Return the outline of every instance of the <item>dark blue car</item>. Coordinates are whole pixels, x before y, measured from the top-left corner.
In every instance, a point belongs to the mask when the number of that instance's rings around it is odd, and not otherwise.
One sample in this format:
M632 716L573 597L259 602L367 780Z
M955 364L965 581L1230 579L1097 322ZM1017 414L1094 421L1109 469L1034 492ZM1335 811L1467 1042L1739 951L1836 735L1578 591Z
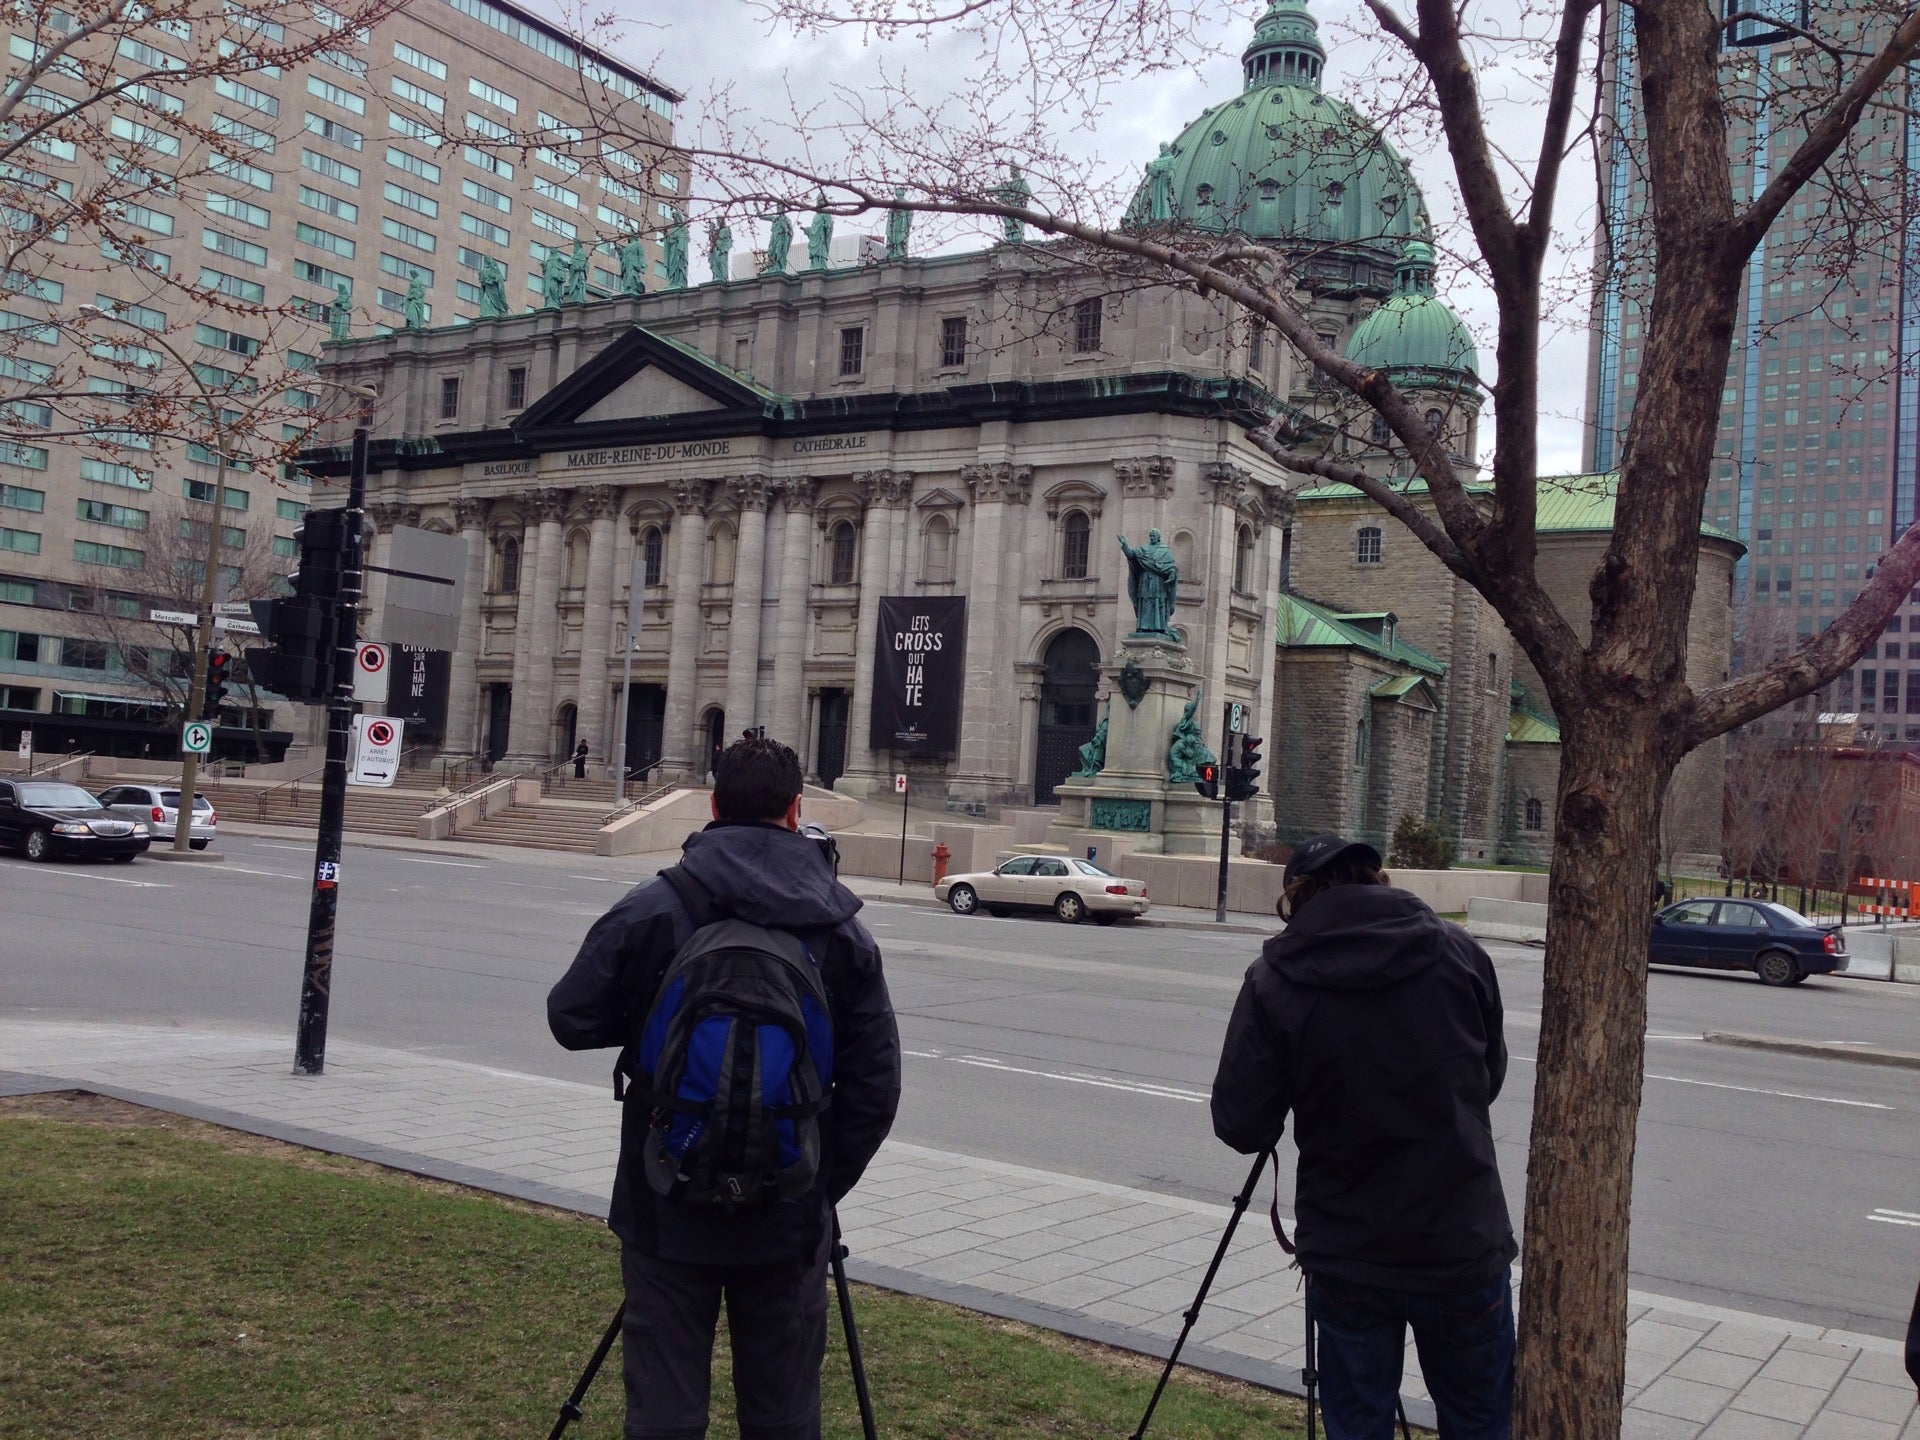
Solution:
M1702 898L1666 906L1653 917L1650 963L1715 969L1752 970L1768 986L1796 985L1811 974L1825 974L1846 968L1847 959L1843 935L1839 926L1818 924L1783 904L1759 900Z

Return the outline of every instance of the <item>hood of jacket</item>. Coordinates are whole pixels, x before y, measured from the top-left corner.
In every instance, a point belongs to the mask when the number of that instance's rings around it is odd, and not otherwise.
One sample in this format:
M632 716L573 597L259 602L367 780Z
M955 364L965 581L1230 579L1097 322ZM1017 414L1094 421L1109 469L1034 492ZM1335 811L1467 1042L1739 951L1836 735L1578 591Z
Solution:
M1280 934L1267 941L1261 955L1292 983L1333 991L1378 989L1398 984L1434 965L1444 952L1444 924L1427 904L1410 893L1387 886L1343 885L1321 893L1303 906Z
M768 822L714 821L685 841L681 864L725 908L738 918L757 924L791 930L834 927L854 917L864 902L838 881L820 843Z

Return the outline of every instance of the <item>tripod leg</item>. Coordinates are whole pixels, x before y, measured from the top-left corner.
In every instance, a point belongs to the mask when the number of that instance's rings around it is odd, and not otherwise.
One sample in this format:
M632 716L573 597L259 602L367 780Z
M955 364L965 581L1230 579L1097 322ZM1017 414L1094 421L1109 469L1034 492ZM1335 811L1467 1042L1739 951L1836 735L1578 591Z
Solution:
M1272 1152L1268 1150L1256 1158L1242 1189L1233 1201L1232 1213L1191 1307L1184 1314L1184 1324L1160 1376L1141 1421L1128 1440L1142 1440L1180 1353L1198 1317L1201 1307L1227 1251L1233 1235Z
M830 1253L830 1259L847 1346L850 1366L861 1418L864 1440L877 1440L877 1430L870 1393L852 1307L844 1261L848 1251L842 1240L837 1214L836 1210L831 1212L833 1230Z
M1303 1305L1305 1320L1305 1346L1302 1379L1307 1401L1307 1440L1317 1440L1316 1417L1317 1384L1316 1337L1312 1301L1311 1282L1309 1278L1303 1286Z
M547 1440L560 1440L569 1425L583 1417L582 1403L587 1392L619 1335L624 1318L625 1306L624 1300L603 1335L581 1377L566 1401L562 1404L558 1419Z

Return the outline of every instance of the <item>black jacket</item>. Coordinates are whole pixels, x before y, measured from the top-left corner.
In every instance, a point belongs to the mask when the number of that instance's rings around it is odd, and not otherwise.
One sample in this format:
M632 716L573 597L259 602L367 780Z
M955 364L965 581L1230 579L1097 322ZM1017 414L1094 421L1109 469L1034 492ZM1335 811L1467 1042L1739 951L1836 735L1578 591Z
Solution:
M714 898L718 909L744 920L793 932L819 957L834 1026L834 1058L830 1105L821 1120L822 1158L819 1180L809 1194L766 1208L722 1216L662 1201L648 1188L639 1167L649 1114L637 1088L628 1089L609 1224L626 1243L652 1255L694 1264L758 1264L815 1254L826 1222L827 1206L852 1188L890 1130L900 1095L900 1042L875 940L854 917L863 902L837 881L820 844L780 826L756 822L715 822L687 840L681 864ZM668 964L695 926L670 884L656 877L633 889L591 928L571 966L548 995L548 1019L555 1038L569 1049L624 1047L636 1038Z
M1905 1367L1909 1377L1920 1387L1920 1290L1917 1290L1914 1308L1907 1332L1905 1348Z
M1228 1029L1211 1100L1216 1134L1237 1150L1254 1154L1279 1142L1291 1109L1299 1155L1296 1192L1297 1242L1302 1266L1313 1274L1371 1285L1430 1292L1467 1288L1494 1278L1517 1253L1495 1156L1488 1108L1503 1084L1507 1062L1497 982L1488 956L1459 927L1442 921L1418 897L1386 886L1339 886L1310 899L1249 969Z

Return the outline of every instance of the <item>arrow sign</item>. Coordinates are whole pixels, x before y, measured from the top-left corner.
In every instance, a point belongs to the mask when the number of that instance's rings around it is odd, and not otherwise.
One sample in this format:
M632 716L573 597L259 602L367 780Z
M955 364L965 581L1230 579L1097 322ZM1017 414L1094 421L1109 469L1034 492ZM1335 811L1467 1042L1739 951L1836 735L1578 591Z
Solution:
M394 784L400 764L403 721L386 717L361 715L354 718L355 757L347 780L350 785L386 788Z
M210 753L212 737L212 726L202 721L190 721L183 726L181 743L183 753L191 755L205 755Z

